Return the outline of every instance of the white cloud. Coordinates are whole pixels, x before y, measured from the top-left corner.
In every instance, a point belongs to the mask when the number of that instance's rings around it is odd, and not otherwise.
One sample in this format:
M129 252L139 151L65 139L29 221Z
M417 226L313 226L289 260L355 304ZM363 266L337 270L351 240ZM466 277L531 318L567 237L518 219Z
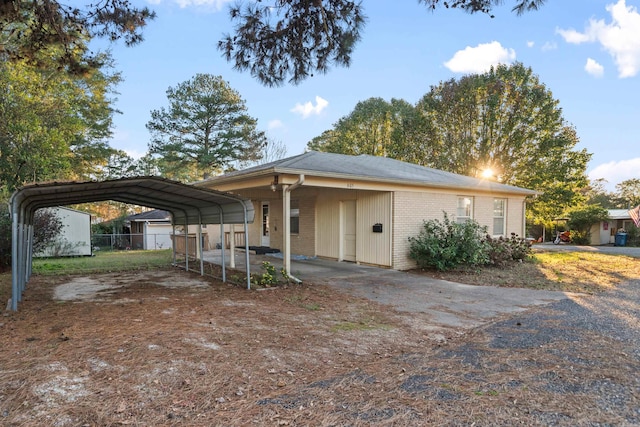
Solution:
M557 27L556 33L560 34L564 39L568 43L574 44L578 44L590 41L590 37L586 34L580 33L574 29L564 30Z
M585 66L585 71L589 74L595 77L602 77L604 73L604 67L592 58L588 58L586 63Z
M329 102L319 96L315 96L316 105L314 106L310 100L304 104L297 103L290 111L297 114L301 115L305 119L312 115L318 115L328 106Z
M527 47L532 48L535 46L535 42L533 41L527 41Z
M625 0L618 0L618 3L606 5L606 9L611 15L611 22L607 23L603 20L591 19L583 34L573 29L565 30L559 29L555 30L569 43L577 44L587 42L597 42L612 56L617 67L619 77L623 78L636 76L640 71L640 24L640 15L636 7L626 5Z
M638 178L638 170L640 170L640 157L619 161L613 161L596 166L595 168L588 173L589 178L592 180L603 178L607 180L609 184L609 190L613 190L616 184L629 179Z
M450 60L444 63L445 67L454 72L459 73L466 73L464 72L477 73L486 72L492 66L500 64L510 64L515 60L516 54L514 50L505 48L497 41L479 45L475 47L468 46L464 49L456 52Z
M182 8L193 6L198 7L210 7L217 11L221 10L226 4L231 2L233 0L173 0ZM156 4L161 2L161 0L146 0L153 4L156 2Z
M268 130L272 130L285 127L281 120L277 119L275 119L270 121L269 121L267 126Z
M542 51L544 52L553 50L557 49L558 45L554 42L546 42L541 48Z

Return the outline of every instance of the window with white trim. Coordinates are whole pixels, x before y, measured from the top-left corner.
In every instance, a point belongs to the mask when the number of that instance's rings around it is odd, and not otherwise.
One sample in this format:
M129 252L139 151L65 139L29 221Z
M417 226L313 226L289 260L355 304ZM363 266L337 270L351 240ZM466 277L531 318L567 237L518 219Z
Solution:
M473 198L466 196L459 196L457 201L456 222L463 223L472 219L473 211Z
M299 204L298 200L290 200L290 234L299 234Z
M494 199L493 204L493 236L505 236L506 203L506 199Z

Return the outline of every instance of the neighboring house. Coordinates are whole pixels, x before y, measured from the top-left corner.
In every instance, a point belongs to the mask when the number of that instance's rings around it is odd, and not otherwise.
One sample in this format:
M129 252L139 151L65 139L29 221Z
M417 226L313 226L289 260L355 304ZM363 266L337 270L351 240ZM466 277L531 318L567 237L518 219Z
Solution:
M91 215L88 213L64 207L47 208L56 215L60 220L62 224L61 232L54 242L42 251L34 256L39 257L78 256L88 256L92 255L91 239Z
M131 249L153 250L156 249L166 249L172 247L172 241L171 237L173 230L171 215L169 212L162 210L151 210L126 217L124 222L129 222Z
M635 226L634 222L629 214L629 209L608 209L609 219L593 225L592 226L590 231L591 235L591 245L598 245L615 244L615 236L619 229L628 230Z
M255 222L249 225L249 245L277 248L285 252L285 260L295 254L376 265L402 270L415 267L415 262L409 258L409 237L417 236L425 220L435 219L442 220L444 212L457 221L474 220L487 227L489 233L495 236L509 236L512 232L524 237L525 227L525 197L535 195L535 191L455 174L386 158L366 155L352 156L330 153L308 152L303 154L201 181L193 185L237 194L252 200L257 213ZM214 242L219 241L219 231L209 230Z

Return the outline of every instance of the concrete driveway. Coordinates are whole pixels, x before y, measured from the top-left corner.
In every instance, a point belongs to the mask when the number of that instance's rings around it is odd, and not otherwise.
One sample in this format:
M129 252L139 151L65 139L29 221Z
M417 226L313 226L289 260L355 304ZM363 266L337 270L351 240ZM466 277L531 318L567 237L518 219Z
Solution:
M474 327L496 319L503 315L523 311L532 307L570 298L569 294L558 292L486 286L475 286L439 280L416 274L349 263L317 259L306 259L302 260L292 260L291 273L305 283L325 284L356 296L363 297L384 304L392 305L398 311L412 313L425 313L432 322L431 328L435 330L443 328ZM260 273L262 261L268 261L280 270L282 266L281 258L268 255L251 255L252 273ZM236 253L236 266L244 269L244 253ZM216 258L210 251L209 255L205 254L205 260L219 263L219 254Z

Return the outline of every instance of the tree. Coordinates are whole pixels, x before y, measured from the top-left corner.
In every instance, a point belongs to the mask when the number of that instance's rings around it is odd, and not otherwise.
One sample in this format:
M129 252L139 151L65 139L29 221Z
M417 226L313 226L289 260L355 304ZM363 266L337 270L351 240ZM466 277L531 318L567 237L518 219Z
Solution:
M267 138L266 142L262 149L259 159L248 161L243 161L235 162L237 163L226 170L237 170L244 169L276 161L285 158L287 154L287 148L282 140L276 140L271 138Z
M583 190L586 198L585 204L590 205L599 205L605 208L609 209L617 207L615 194L607 191L605 187L608 182L604 177L590 181L588 186Z
M104 58L100 53L94 54L87 49L87 41L95 37L102 37L114 41L123 39L128 46L142 41L141 29L156 15L147 8L136 8L127 0L100 0L83 8L65 5L56 0L7 0L0 5L0 55L11 61L25 62L46 69L50 69L52 57L56 65L55 69L60 67L71 74L80 75L88 71L101 68L104 64Z
M95 70L80 76L58 71L52 64L49 70L34 67L23 61L0 61L0 151L0 185L5 185L10 193L23 183L47 180L89 177L94 170L95 165L105 160L110 151L106 140L111 134L113 111L109 97L113 86L120 80L118 75Z
M582 206L577 206L572 208L567 211L568 220L567 225L571 231L571 240L577 244L589 244L591 236L590 230L592 225L609 219L608 210L599 205L586 205Z
M491 168L501 183L533 189L542 192L530 204L528 212L530 222L541 223L551 221L569 207L580 203L584 199L579 190L587 186L586 167L591 155L584 150L574 150L579 141L575 129L563 119L559 103L531 69L517 63L510 66L500 65L483 74L468 75L458 80L450 80L433 87L418 103L416 108L424 114L427 123L423 144L432 148L422 164L466 175L477 176L486 168Z
M250 2L245 6L238 4L229 9L230 20L235 24L235 32L224 37L217 45L227 60L233 62L236 69L249 72L262 83L268 86L282 85L285 81L296 84L317 72L326 73L332 65L349 67L355 45L359 41L366 22L363 5L359 2L344 0L278 0L264 3L259 0ZM469 13L485 13L490 15L493 7L502 4L504 0L418 0L430 10L435 10L442 6L461 9ZM518 14L539 8L545 0L512 0L513 10Z
M42 251L50 245L55 242L62 231L64 226L61 220L52 209L45 209L36 210L34 217L33 230L34 234L33 239L33 253L38 253Z
M170 105L151 112L152 119L146 125L151 134L150 153L162 157L164 164L160 165L163 176L184 180L206 178L213 173L220 172L226 166L236 161L248 161L258 159L266 141L264 133L257 130L257 121L246 113L247 108L239 93L232 89L222 77L205 74L198 74L193 78L167 90L167 96Z
M311 150L340 153L354 155L364 154L389 157L405 160L405 155L409 146L417 150L414 144L413 132L417 129L419 117L411 104L403 100L393 99L389 102L381 98L370 98L364 101L358 102L353 111L336 122L333 128L325 132L308 143L307 147Z
M616 191L616 197L618 200L618 204L620 208L625 208L629 209L636 206L640 204L640 179L636 178L632 178L619 183L615 185Z

